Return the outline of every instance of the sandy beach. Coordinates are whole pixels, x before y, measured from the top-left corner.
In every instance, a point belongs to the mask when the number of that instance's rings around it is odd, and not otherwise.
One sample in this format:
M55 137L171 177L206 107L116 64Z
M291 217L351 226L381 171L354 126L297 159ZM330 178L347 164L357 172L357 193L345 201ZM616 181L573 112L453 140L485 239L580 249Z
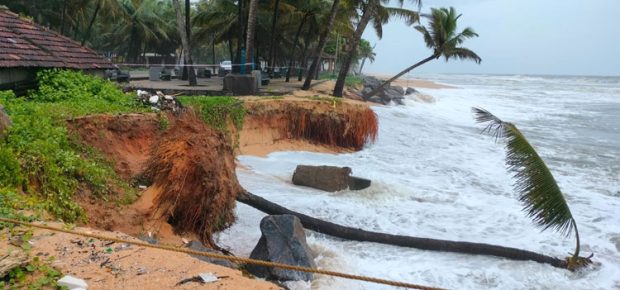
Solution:
M392 82L392 85L397 86L418 88L437 89L449 89L456 88L458 87L451 86L444 84L437 83L432 81L419 79L408 79L402 77ZM378 74L371 73L367 75L370 75L382 80L386 80L392 77L394 75Z

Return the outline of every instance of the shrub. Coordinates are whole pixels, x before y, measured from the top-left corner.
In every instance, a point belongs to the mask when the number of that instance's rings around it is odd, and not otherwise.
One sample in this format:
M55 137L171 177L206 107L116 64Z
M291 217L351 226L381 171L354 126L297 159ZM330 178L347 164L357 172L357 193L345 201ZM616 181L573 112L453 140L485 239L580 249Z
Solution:
M71 143L65 122L67 119L95 113L120 113L144 110L133 97L124 94L110 82L75 71L48 70L38 73L40 90L30 92L27 98L16 98L12 92L0 92L0 104L4 105L13 122L12 126L3 142L0 154L0 161L6 160L7 164L0 165L0 186L15 186L26 180L26 192L38 196L46 211L65 221L71 222L84 217L83 211L72 198L80 184L85 184L97 196L105 198L110 189L108 184L118 181L112 167L101 160L87 157L89 148Z

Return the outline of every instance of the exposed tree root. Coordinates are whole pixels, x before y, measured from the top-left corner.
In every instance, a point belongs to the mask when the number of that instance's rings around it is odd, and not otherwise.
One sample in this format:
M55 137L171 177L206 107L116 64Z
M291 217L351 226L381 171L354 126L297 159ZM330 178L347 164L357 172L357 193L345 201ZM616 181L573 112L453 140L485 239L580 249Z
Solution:
M328 235L344 239L379 243L426 250L451 252L478 255L487 255L522 261L529 260L541 263L545 263L558 268L568 269L567 261L529 251L513 248L480 243L476 243L459 241L453 241L396 235L367 231L361 229L344 226L314 218L288 209L246 191L244 191L237 196L238 201L253 207L268 214L291 214L297 216L305 228L311 230Z

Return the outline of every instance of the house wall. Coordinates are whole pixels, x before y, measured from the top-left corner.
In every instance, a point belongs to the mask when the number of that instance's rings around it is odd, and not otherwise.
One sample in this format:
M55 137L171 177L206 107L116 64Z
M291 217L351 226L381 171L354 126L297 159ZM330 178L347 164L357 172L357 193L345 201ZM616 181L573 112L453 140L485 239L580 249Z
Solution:
M8 84L20 82L25 81L36 78L36 70L32 69L24 68L0 68L0 86Z
M36 79L36 75L40 68L0 68L0 90L13 90L16 95L25 95L28 90L37 88L38 85ZM94 69L92 70L84 70L82 72L100 77L105 77L105 69Z

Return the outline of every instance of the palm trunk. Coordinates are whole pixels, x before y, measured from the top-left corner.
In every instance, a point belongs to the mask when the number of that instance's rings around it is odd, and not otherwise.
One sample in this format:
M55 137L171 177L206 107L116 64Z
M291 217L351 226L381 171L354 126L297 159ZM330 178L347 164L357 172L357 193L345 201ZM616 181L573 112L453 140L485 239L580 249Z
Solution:
M330 15L327 24L321 34L320 38L319 43L316 50L316 54L312 63L306 75L306 78L302 87L302 90L309 90L310 86L316 72L317 72L318 66L321 61L321 57L328 38L329 33L332 29L337 12L338 12L340 0L334 0L330 11Z
M99 0L96 7L92 17L90 21L86 31L82 39L81 44L83 46L90 36L90 33L93 25L100 9L102 4L102 0Z
M61 19L60 34L63 35L64 35L65 22L66 14L66 8L67 0L65 0L63 1L62 12Z
M317 219L288 209L248 192L242 192L237 196L237 201L253 207L265 213L272 215L276 215L289 214L297 216L300 220L304 228L324 234L343 239L367 242L371 242L426 250L451 252L478 255L488 255L523 261L528 260L544 263L560 268L567 269L567 261L529 251L506 247L487 244L458 241L454 241L425 238L388 234L368 231L356 228L348 227Z
M237 42L236 53L232 68L232 72L238 73L240 70L241 56L241 52L244 41L244 26L245 28L244 21L244 9L243 5L246 0L239 0L238 5L238 27L239 29L237 38Z
M268 67L271 71L274 66L275 58L274 51L276 40L277 23L279 11L279 6L280 0L276 0L273 12L271 31L270 47L269 51L268 60Z
M369 94L365 96L363 96L364 100L368 100L368 99L376 94L383 88L388 84L397 79L408 72L421 65L438 57L438 56L434 54L413 65L407 68L388 80L384 82L378 87L375 89Z
M365 56L362 60L358 73L360 75L362 74L362 70L364 65L367 58Z
M288 69L285 82L289 82L291 74L294 58L295 60L295 50L296 50L301 32L306 20L309 15L308 14L304 14L304 16L301 21L299 25L295 35L293 47L290 56L289 60Z
M234 59L234 55L232 43L232 40L230 40L228 41L228 45L230 57L231 61L232 60Z
M576 222L575 221L573 217L572 220L576 236L576 247L575 252L573 256L573 259L577 260L579 258L580 248L580 242L579 235Z
M352 61L356 54L357 47L364 31L367 25L374 15L375 14L376 6L379 5L378 0L370 0L368 3L356 28L356 30L351 41L348 45L348 48L345 54L344 59L341 64L340 71L334 88L333 95L337 97L342 97L346 77L347 77Z
M300 68L298 72L298 81L302 81L304 72L307 68L307 53L309 46L310 39L312 35L312 32L314 29L312 22L304 38L304 42L302 54L300 58Z
M215 43L215 36L212 36L212 64L216 64L216 60Z
M177 24L177 28L180 35L182 44L184 57L185 61L185 66L186 64L189 74L189 85L193 86L197 85L196 76L193 67L191 66L193 62L191 55L191 49L187 33L185 21L181 12L180 3L179 5L179 0L172 0L175 7L176 16Z
M246 43L246 54L247 62L254 63L254 39L257 14L257 10L258 0L250 0L249 9L247 30ZM251 74L251 66L248 68L246 68L246 73Z

